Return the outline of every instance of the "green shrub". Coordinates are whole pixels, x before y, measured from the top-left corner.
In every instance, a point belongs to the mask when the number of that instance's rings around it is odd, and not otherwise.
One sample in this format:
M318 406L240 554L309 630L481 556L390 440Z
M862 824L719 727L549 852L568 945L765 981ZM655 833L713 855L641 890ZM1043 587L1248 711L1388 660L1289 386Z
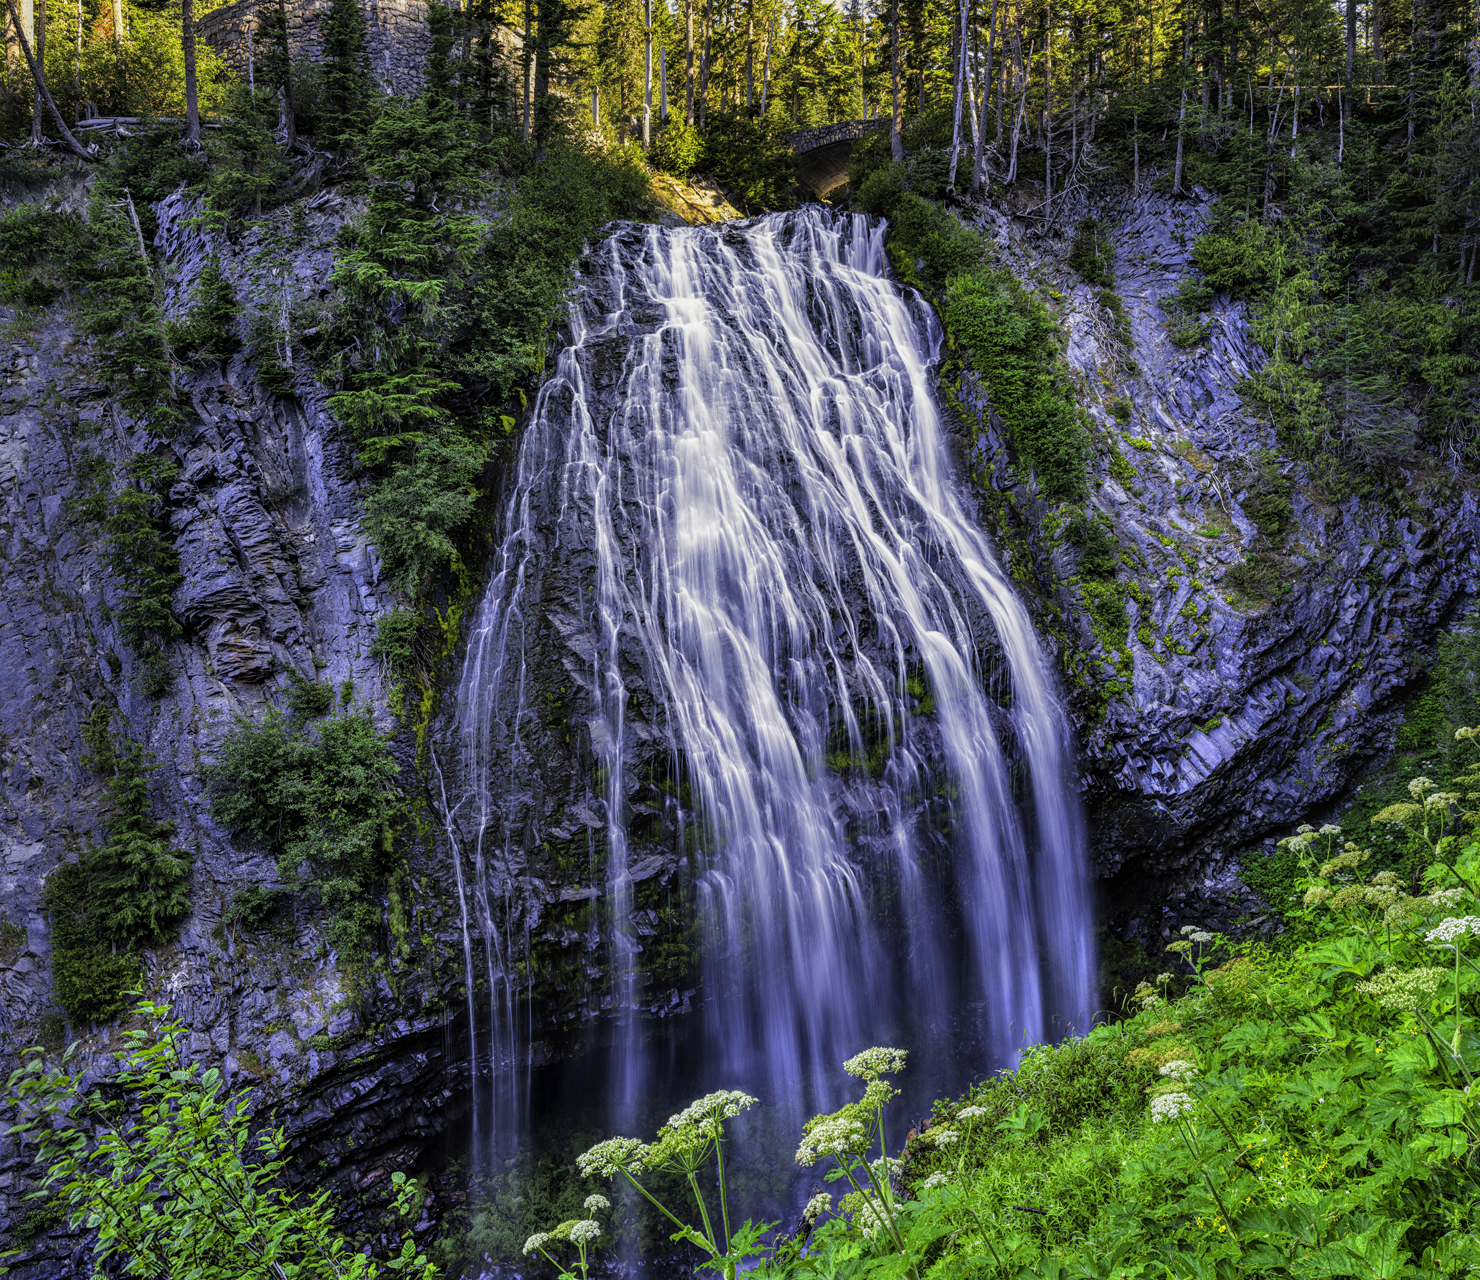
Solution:
M139 949L167 940L190 907L188 883L191 857L169 846L172 825L152 820L148 792L148 771L142 746L122 739L114 753L115 768L108 785L111 809L104 822L108 838L104 845L86 852L78 862L61 864L47 878L43 901L52 926L53 970L58 1001L76 1021L110 1021L128 1005L127 993L140 979Z
M1278 455L1268 449L1258 452L1250 461L1247 489L1242 508L1264 537L1275 540L1280 537L1293 517L1294 482L1283 473Z
M787 126L779 116L768 116L762 119L724 112L710 113L703 139L702 164L708 173L729 195L733 203L747 214L789 209L795 206L796 159L783 138Z
M1269 233L1264 223L1258 219L1246 218L1234 222L1226 230L1200 237L1194 244L1193 261L1204 274L1208 283L1215 291L1226 291L1236 297L1254 297L1269 283L1269 269L1262 256Z
M259 724L242 719L222 743L217 758L204 769L213 816L231 831L262 846L278 858L281 877L291 887L312 889L334 917L330 935L336 946L346 949L366 948L379 922L379 912L367 896L385 872L392 846L398 798L392 784L399 771L367 708L346 709L324 720L303 724L270 707Z
M1035 472L1043 492L1050 497L1074 499L1086 491L1085 468L1089 453L1089 439L1082 412L1061 379L1056 325L1045 307L1006 271L982 272L955 277L948 287L942 311L948 327L985 382L994 406L1021 461Z
M649 154L649 161L657 170L679 177L687 177L698 164L704 146L704 139L697 129L685 124L676 113L657 130Z
M1080 574L1087 578L1102 579L1113 578L1119 566L1119 543L1102 521L1092 514L1080 512L1074 515L1064 527L1061 536L1065 544L1074 548L1078 553Z
M31 1053L9 1082L24 1118L10 1131L30 1146L43 1172L41 1184L78 1230L85 1226L97 1233L85 1244L73 1239L92 1274L186 1275L203 1280L275 1276L306 1280L374 1280L394 1274L409 1280L430 1280L431 1268L410 1234L413 1184L398 1170L389 1179L392 1219L400 1219L400 1245L389 1265L373 1261L371 1245L352 1244L335 1233L329 1192L289 1193L283 1189L286 1140L281 1130L263 1130L245 1093L226 1091L219 1069L190 1060L189 1033L164 1006L142 1001L111 1055L103 1049L99 1073L108 1085L97 1089L94 1075L50 1063L42 1051Z
M1080 224L1068 258L1068 265L1079 274L1086 283L1104 290L1114 289L1114 277L1111 265L1112 250L1094 218L1085 218Z
M120 585L120 599L113 609L120 636L139 662L138 686L149 696L159 696L174 683L166 652L167 642L183 633L172 609L172 596L183 580L179 570L179 556L169 535L164 503L179 468L172 457L163 452L155 454L135 453L124 469L129 480L114 497L103 528L106 536L104 558Z
M301 719L311 719L324 715L331 709L334 699L334 691L332 686L321 681L307 678L294 669L289 668L285 671L289 681L289 687L284 699L291 713Z
M284 891L280 889L269 889L259 883L253 883L235 895L230 905L223 914L223 923L256 932L265 929L281 905Z
M221 270L218 255L212 254L197 280L193 292L193 305L181 324L169 326L169 336L178 356L199 363L225 362L240 349L241 343L235 331L239 310L234 289Z
M397 677L406 677L418 667L417 647L422 625L421 615L409 608L383 614L377 620L376 635L371 647L371 656L385 660Z

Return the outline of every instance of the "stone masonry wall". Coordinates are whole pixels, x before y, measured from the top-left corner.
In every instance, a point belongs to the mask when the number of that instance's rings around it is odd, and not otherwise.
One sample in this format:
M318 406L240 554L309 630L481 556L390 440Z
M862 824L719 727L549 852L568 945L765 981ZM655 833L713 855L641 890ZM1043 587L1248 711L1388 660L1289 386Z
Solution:
M369 64L378 87L387 94L409 94L420 90L431 45L426 0L362 0L366 11ZM244 78L248 75L249 60L257 55L254 47L259 8L272 0L237 0L203 15L196 23L197 37L215 50L231 71ZM291 54L296 59L318 61L323 45L322 29L329 12L330 0L289 0L288 9ZM519 48L519 37L502 26L495 32L507 57ZM453 8L461 8L460 0L453 0Z

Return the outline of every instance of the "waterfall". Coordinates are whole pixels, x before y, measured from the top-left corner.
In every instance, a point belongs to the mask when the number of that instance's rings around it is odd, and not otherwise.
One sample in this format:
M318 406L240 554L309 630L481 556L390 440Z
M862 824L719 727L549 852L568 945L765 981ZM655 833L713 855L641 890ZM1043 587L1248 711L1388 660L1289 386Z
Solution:
M514 925L542 909L529 881L535 848L553 837L604 852L604 884L593 885L617 1042L610 1118L622 1123L644 1086L642 929L633 912L637 822L660 812L700 916L705 1076L797 1110L829 1098L845 1056L901 1037L948 1056L966 1020L1001 1064L1024 1044L1088 1025L1093 999L1088 894L1069 734L1044 653L955 476L930 380L942 336L927 303L887 279L881 222L813 209L708 228L620 227L588 258L568 337L524 430L489 587L472 627L457 711L462 757L458 820L472 859L496 1011L484 1059L514 1063ZM561 714L590 767L584 800L556 775Z

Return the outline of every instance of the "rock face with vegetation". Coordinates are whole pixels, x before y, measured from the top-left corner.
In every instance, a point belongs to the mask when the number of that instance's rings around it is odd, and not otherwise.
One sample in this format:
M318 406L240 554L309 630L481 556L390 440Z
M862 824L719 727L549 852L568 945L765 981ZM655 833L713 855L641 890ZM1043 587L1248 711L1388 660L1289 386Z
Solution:
M1085 510L1101 532L1090 541L1007 468L1001 433L988 428L972 448L972 465L1006 501L1005 541L1045 625L1061 644L1071 696L1079 712L1085 788L1098 871L1129 899L1144 897L1148 882L1220 896L1233 887L1234 855L1278 830L1287 814L1324 812L1388 749L1402 716L1403 694L1428 664L1438 632L1470 605L1477 588L1477 508L1473 493L1415 457L1411 486L1383 495L1330 492L1304 460L1289 457L1266 410L1246 400L1247 381L1267 359L1251 329L1247 304L1204 286L1191 248L1208 230L1212 201L1110 190L1068 213L1061 233L1044 239L1036 226L989 207L979 220L1006 260L1057 315L1094 439ZM1187 286L1209 289L1205 312L1179 306L1177 292ZM989 404L967 392L970 417L981 420Z

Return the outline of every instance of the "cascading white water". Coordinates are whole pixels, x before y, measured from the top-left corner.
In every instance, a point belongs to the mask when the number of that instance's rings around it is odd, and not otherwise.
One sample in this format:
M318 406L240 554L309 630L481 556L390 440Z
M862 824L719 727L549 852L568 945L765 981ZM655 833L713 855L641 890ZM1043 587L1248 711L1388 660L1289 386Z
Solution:
M553 644L583 694L605 855L605 935L621 1042L611 1118L625 1120L642 1086L639 945L633 938L628 829L633 752L660 746L691 790L698 837L686 851L703 917L707 1075L801 1107L825 1099L843 1057L901 1034L945 1045L969 1007L1000 1062L1021 1045L1088 1022L1093 994L1086 876L1067 727L1029 619L959 493L930 384L940 333L927 305L886 278L882 224L814 209L713 228L618 230L591 258L565 347L526 427L494 577L473 627L458 701L466 792L456 812L472 860L496 1012L487 1057L512 1064L514 999L507 903L539 831L541 762L526 745L533 661Z

